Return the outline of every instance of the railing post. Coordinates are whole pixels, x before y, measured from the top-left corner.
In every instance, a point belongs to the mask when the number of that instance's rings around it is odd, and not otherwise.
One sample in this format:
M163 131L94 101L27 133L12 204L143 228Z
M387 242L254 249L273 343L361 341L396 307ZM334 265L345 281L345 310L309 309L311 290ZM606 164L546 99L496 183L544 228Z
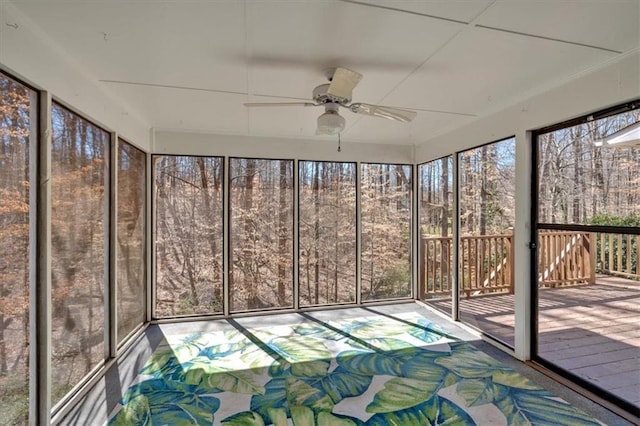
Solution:
M635 244L636 251L636 265L635 274L640 277L640 235L636 235L636 246Z
M542 288L544 283L547 264L547 242L546 233L543 231L539 231L537 236L538 238L538 247L537 249L538 253L537 260L538 264L536 265L537 269L537 276L536 278L537 282L533 285L537 285L538 288Z
M514 294L515 278L515 271L513 247L514 234L512 229L511 235L507 236L508 251L509 275L509 281L510 279L509 288L509 294Z
M614 243L613 234L608 234L608 258L607 271L610 272L614 270Z
M444 240L443 244L443 248L446 247L446 253L443 254L443 258L445 259L446 271L445 278L446 276L447 289L449 292L453 292L453 267L452 263L453 241L453 237L449 237ZM638 245L639 250L638 251L640 257L640 245Z
M419 269L418 288L419 300L425 300L426 288L427 283L426 280L426 258L428 254L426 248L426 240L420 236L419 264Z
M597 233L592 232L588 234L587 247L588 254L589 272L589 284L595 284L596 280L596 270L597 248Z
M616 266L615 271L618 272L622 272L624 271L622 261L622 234L618 234L617 240L616 253Z
M625 234L626 242L626 251L625 255L626 259L625 263L626 265L625 272L629 275L633 274L632 263L631 259L632 257L632 235L627 234L626 236Z

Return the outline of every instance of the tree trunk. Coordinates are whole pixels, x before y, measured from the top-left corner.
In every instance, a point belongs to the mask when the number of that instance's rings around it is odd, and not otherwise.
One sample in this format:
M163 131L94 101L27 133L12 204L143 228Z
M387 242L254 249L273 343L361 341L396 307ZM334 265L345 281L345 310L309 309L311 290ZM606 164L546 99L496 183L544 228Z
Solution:
M488 174L488 170L491 165L488 162L488 146L484 145L481 149L480 172L481 176L480 189L480 198L479 221L479 235L487 235L487 227L488 201L488 195L487 188L489 183Z
M278 229L278 272L277 293L280 306L285 305L285 284L287 272L287 266L284 257L287 251L287 232L290 225L288 222L288 209L286 193L288 186L288 161L280 161L279 192L279 206Z
M244 231L245 237L242 262L243 266L243 271L244 279L243 284L247 291L247 308L251 309L258 306L257 299L256 289L257 269L257 263L255 257L255 250L248 249L247 247L256 248L256 239L255 230L251 217L251 211L253 207L253 198L254 180L256 173L256 160L250 159L246 160L246 173L244 179L244 209L245 213L244 222ZM237 292L241 289L235 289Z
M572 144L574 157L573 158L574 173L573 174L574 178L572 182L572 191L573 195L572 200L572 223L581 223L581 198L587 194L582 194L580 182L583 179L581 163L582 159L582 142L581 144L582 134L578 125L572 133Z
M317 162L314 164L313 181L312 185L314 209L314 277L315 291L314 298L315 304L319 304L320 272L320 254L319 250L320 238L320 212L319 181L319 168L321 163Z
M205 208L205 212L206 222L204 226L206 230L206 239L209 245L210 253L210 259L214 264L217 257L218 248L217 247L217 230L214 225L215 221L211 198L207 169L203 157L195 157L199 171L202 196ZM212 288L211 291L215 293L215 300L219 300L220 294L219 288ZM195 251L197 252L197 246Z

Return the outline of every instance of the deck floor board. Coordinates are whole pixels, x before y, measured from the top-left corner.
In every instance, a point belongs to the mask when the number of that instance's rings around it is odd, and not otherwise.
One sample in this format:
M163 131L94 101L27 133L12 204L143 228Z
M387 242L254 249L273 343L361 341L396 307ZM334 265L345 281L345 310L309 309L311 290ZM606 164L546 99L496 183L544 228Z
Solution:
M640 407L640 282L614 277L598 276L595 284L544 289L539 292L538 311L538 355L547 361L551 362ZM511 346L514 344L514 294L495 294L460 299L460 314L463 321ZM440 310L450 312L450 299L426 301Z

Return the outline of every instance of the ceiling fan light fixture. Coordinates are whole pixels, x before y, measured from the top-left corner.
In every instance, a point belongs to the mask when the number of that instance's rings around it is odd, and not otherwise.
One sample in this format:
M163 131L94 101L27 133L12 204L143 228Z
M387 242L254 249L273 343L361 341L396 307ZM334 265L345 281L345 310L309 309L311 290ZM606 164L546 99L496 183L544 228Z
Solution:
M328 110L317 118L317 133L321 134L332 135L339 134L344 130L346 121L337 111Z

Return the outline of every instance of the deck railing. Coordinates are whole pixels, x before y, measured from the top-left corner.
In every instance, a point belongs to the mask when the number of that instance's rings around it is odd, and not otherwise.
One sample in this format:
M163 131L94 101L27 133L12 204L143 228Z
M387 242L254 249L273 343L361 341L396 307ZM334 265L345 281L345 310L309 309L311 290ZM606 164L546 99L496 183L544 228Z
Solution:
M601 233L597 233L597 270L604 274L620 276L640 281L640 235Z
M539 233L538 264L538 283L540 287L551 287L582 284L595 284L596 273L620 276L640 280L640 236L636 235L595 233L564 231L544 231ZM513 235L466 236L461 237L459 250L460 260L459 279L462 293L467 297L484 294L503 292L513 292L514 275L513 260ZM420 298L427 298L450 295L452 284L452 237L422 237L421 242L422 261L420 263Z
M596 248L593 243L595 241L594 234L583 232L559 231L545 231L539 233L538 252L539 266L538 282L540 287L551 287L580 284L595 284L596 266Z
M488 235L484 236L470 236L462 237L460 241L460 272L459 276L461 291L466 297L483 294L499 292L513 292L514 273L513 264L512 235Z
M485 236L467 236L461 237L459 250L460 256L460 271L459 275L462 291L467 297L475 295L499 292L513 292L513 264L512 235L487 235ZM451 293L452 279L452 237L429 237L421 239L421 251L424 260L420 263L420 297L430 297L447 295Z
M419 286L420 290L420 298L433 297L449 295L451 291L452 281L452 276L451 272L452 264L452 237L431 237L421 239L421 248L422 258L419 266L420 270Z

